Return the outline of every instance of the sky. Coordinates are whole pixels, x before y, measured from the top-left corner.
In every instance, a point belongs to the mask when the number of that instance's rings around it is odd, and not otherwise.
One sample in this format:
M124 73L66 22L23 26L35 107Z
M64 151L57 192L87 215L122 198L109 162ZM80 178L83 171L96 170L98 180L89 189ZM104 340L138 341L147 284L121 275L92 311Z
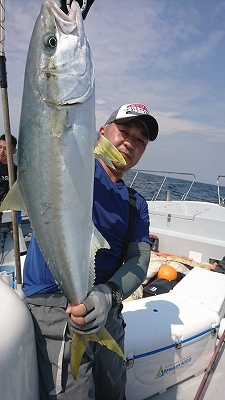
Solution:
M150 142L136 168L158 171L168 171L194 173L198 182L216 184L217 176L225 174L225 0L95 0L84 22L84 28L90 44L95 64L96 94L96 129L103 125L110 114L122 104L133 103L143 103L157 120L159 125L159 134L155 142ZM21 104L26 56L33 27L43 0L17 0L5 1L5 35L4 48L6 63L11 134L18 137ZM3 115L0 109L0 129L4 131Z

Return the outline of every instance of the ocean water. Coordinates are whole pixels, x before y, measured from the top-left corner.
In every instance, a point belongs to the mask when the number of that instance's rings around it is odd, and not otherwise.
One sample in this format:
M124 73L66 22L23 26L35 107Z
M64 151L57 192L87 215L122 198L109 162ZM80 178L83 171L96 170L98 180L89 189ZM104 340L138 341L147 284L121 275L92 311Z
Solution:
M162 187L158 196L157 194L166 174L167 173L157 173L153 171L151 173L143 172L139 172L134 182L132 182L137 171L135 170L130 170L124 175L124 180L129 187L132 183L132 187L145 197L146 200L153 200L156 196L158 200L165 200L168 195L170 196L170 200L181 200L183 195L187 193L192 182L192 176L188 176L189 179L183 179L172 176L177 174L173 173L169 174ZM186 198L189 201L202 201L214 203L219 203L218 192L218 188L215 181L215 185L202 183L195 181L192 186ZM220 203L225 202L225 177L221 177L219 180L220 188ZM183 176L179 174L179 176ZM185 174L184 178L186 178Z

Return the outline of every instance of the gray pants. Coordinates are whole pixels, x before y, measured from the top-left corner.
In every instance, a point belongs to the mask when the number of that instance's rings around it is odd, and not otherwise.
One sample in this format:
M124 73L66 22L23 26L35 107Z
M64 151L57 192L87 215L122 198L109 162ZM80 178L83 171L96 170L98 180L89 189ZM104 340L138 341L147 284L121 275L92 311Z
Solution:
M77 380L73 379L70 367L70 351L73 327L70 319L65 312L67 305L67 299L61 294L44 294L40 295L34 295L26 299L27 304L31 312L34 324L36 339L39 370L40 388L40 400L125 400L126 366L123 360L118 355L97 343L91 342L88 344L81 363ZM124 332L125 324L120 310L118 307L110 310L105 328L111 333L123 351L124 348Z

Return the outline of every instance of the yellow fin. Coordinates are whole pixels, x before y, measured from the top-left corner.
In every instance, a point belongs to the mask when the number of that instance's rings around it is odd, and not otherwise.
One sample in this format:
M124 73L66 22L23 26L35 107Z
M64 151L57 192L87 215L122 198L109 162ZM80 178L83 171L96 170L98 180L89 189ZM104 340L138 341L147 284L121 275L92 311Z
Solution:
M113 169L115 169L115 167L111 161L101 154L95 154L95 158L96 156L97 158L102 160L105 164Z
M24 203L22 195L19 188L18 182L16 181L7 194L2 203L0 207L0 212L8 210L14 210L16 211L21 210L27 213L26 207Z
M72 337L71 351L70 360L71 369L73 377L76 381L78 374L79 368L81 363L82 357L88 341L86 335L80 335L75 332Z
M71 354L70 361L72 374L74 379L76 379L78 375L78 372L81 361L86 345L89 341L93 341L97 342L102 345L104 345L110 350L115 352L122 358L126 361L126 359L122 351L119 346L109 332L103 326L98 333L91 335L81 335L76 333L73 333L71 349Z
M114 168L112 162L110 161L116 161L126 166L126 162L122 155L119 152L115 146L107 139L102 135L99 135L97 139L96 140L95 147L94 151L95 155L102 159L107 165Z

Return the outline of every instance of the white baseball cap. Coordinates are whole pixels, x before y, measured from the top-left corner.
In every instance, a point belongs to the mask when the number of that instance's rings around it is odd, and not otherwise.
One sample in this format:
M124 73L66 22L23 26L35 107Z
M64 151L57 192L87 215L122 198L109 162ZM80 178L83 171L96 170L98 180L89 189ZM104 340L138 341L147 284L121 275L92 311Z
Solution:
M158 134L158 124L155 118L149 114L149 112L146 106L142 104L139 104L134 103L130 104L126 104L121 106L116 110L112 113L106 122L105 125L112 123L112 122L123 123L127 122L133 119L137 119L141 121L147 130L149 141L154 141L156 138Z

